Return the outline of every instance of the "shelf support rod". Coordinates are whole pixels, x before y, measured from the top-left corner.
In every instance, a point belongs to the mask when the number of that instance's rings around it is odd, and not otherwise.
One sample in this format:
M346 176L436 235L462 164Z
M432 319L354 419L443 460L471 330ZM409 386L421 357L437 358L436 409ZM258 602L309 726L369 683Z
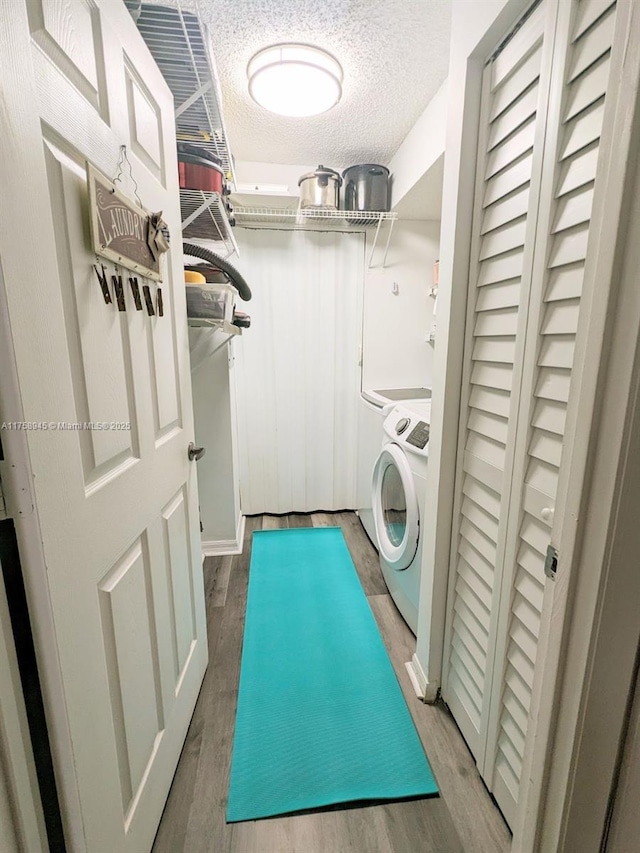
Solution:
M230 334L219 344L209 353L209 357L212 356L216 353L226 345L227 345L234 335Z
M235 253L238 258L240 257L240 253L238 245L234 234L231 226L229 224L228 229L228 241L231 245L231 248L226 256L226 259ZM225 246L227 242L225 239Z
M216 204L219 217L222 219L226 226L225 231L227 233L222 233L218 220L211 214L213 220L221 240L224 244L227 251L225 258L228 258L235 253L239 259L240 253L236 239L224 208L222 198L218 195Z
M185 219L182 223L182 227L183 231L204 212L211 207L211 205L217 200L217 194L213 194L210 199L205 199L202 204Z
M175 118L177 118L194 104L198 99L202 97L211 89L212 85L210 80L204 83L175 110Z
M387 238L383 260L382 265L383 270L386 266L387 257L391 239L391 237L394 227L395 219L391 219Z
M382 217L379 217L378 222L375 233L372 247L369 259L368 265L368 269L372 269L372 264L375 250L378 238L382 223Z

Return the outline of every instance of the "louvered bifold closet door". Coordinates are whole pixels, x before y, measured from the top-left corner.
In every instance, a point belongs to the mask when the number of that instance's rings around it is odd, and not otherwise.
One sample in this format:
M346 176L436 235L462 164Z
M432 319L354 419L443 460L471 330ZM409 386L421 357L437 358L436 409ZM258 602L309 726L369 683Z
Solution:
M609 69L616 3L609 0L585 0L564 4L561 0L556 43L563 46L560 55L554 57L550 103L560 105L548 119L536 243L513 476L512 500L509 514L502 596L498 626L488 741L483 775L509 823L515 820L529 714L545 584L544 563L551 532L562 452L566 411L571 387L573 357L598 160L598 151Z
M529 284L526 271L531 267L544 134L541 118L546 112L548 78L542 79L545 3L536 7L485 69L483 81L467 323L452 555L443 682L443 694L481 770L484 761L505 534L504 519L508 505L524 341Z

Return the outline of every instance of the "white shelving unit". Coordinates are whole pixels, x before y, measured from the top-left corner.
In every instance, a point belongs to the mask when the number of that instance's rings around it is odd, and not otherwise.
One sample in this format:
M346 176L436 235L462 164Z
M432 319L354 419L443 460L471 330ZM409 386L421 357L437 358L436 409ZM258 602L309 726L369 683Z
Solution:
M224 171L232 186L235 187L235 174L221 107L222 97L208 30L197 15L183 9L180 2L173 6L143 3L137 26L174 97L177 137L179 141L187 141L213 153L219 157ZM227 255L239 252L223 201L219 194L188 190L180 190L183 236L224 244Z
M219 194L192 190L180 190L181 213L183 236L187 239L222 242L225 248L227 257L234 253L240 255L236 240L229 222L223 199ZM215 251L221 254L219 246L215 246Z
M234 205L234 214L238 225L269 228L284 225L292 229L309 230L321 228L325 230L350 231L356 229L375 228L369 259L369 268L371 268L375 251L383 224L388 223L387 234L382 265L385 266L393 228L398 216L397 212L359 211L312 209L305 209L297 207L275 208Z

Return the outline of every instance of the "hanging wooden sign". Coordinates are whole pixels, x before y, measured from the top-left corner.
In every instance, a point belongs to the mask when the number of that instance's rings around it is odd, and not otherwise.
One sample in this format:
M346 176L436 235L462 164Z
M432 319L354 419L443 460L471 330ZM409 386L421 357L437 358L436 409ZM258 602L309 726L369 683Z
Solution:
M87 162L87 173L91 218L91 231L94 251L98 255L146 277L159 281L162 277L160 273L160 256L164 248L159 250L156 241L158 233L157 223L159 215L150 214L119 191L110 180Z

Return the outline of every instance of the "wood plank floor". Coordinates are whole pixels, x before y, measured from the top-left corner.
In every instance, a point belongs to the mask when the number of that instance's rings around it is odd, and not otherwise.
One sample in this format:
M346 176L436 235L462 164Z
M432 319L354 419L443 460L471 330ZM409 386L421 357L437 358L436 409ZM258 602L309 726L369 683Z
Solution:
M379 853L505 853L510 849L511 837L503 819L483 785L472 758L445 706L421 704L414 694L404 665L415 651L415 640L388 594L375 551L353 512L247 517L243 554L235 557L206 558L204 565L209 637L209 665L153 849L153 853ZM225 822L228 780L232 749L252 533L256 530L312 525L341 527L442 794L437 798L351 808L338 807L285 817L231 824Z

